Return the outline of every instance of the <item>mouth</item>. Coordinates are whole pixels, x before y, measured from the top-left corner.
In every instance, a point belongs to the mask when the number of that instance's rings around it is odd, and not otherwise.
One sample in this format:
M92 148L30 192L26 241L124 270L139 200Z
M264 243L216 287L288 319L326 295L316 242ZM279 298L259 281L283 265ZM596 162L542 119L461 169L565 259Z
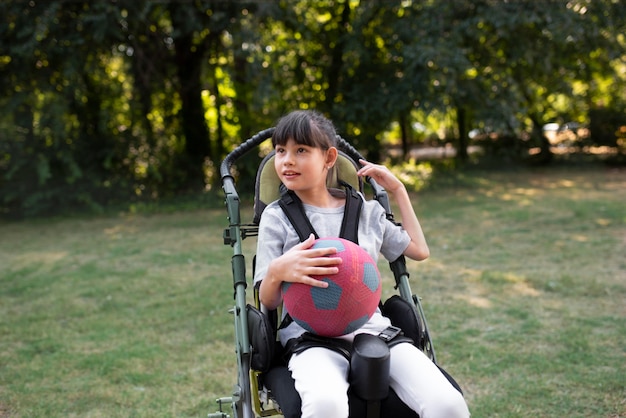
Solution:
M299 173L292 171L284 171L282 174L283 177L287 179L291 179L296 177L300 174Z

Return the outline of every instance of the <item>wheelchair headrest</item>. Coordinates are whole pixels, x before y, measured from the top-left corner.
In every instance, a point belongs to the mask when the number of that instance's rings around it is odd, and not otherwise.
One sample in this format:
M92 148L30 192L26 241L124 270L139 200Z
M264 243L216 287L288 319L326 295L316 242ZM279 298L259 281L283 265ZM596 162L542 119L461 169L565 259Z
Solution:
M272 151L262 160L258 169L255 184L254 223L258 224L260 220L262 212L268 204L280 198L280 181L274 167L274 151ZM363 186L361 178L356 174L358 169L358 164L340 149L334 168L329 173L329 177L327 180L327 187L334 188L341 188L340 180L350 184L354 189L362 192Z

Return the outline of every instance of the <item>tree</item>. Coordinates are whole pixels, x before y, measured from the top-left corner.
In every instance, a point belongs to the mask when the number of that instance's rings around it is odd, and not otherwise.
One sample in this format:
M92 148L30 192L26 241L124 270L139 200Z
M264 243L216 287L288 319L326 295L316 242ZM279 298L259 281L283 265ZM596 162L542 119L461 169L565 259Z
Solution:
M588 120L591 113L598 133L622 117L626 89L624 41L626 4L615 0L567 0L502 2L498 0L408 1L340 0L272 2L254 0L225 2L220 0L104 2L66 0L36 1L0 2L0 12L8 23L0 27L0 191L0 210L4 213L33 213L74 206L101 206L119 200L150 199L204 190L213 170L228 150L261 128L272 125L280 115L297 108L315 108L329 115L341 133L375 160L381 157L380 139L397 121L405 155L413 144L412 124L438 119L456 141L459 158L466 157L467 131L476 126L516 136L535 130L534 140L547 161L551 153L540 129L546 121Z
M4 44L1 87L5 99L3 105L9 115L4 125L20 127L14 134L3 133L11 142L5 142L7 167L3 171L3 203L7 208L23 212L52 210L57 204L66 206L92 204L96 201L89 190L107 194L107 171L120 168L120 156L115 154L115 139L107 129L110 125L111 117L105 110L113 104L103 96L116 97L119 93L117 86L104 83L108 76L105 62L101 55L109 51L104 40L108 36L107 29L115 18L114 10L106 3L95 4L72 2L42 3L20 1L2 4L2 12L10 24L3 27L2 38Z
M593 60L599 51L612 51L618 35L615 25L599 32L598 16L604 16L616 5L609 1L592 2L558 1L539 2L527 1L511 2L485 1L476 4L477 10L473 18L467 22L479 29L471 33L464 47L470 48L472 61L482 85L489 88L486 102L492 105L478 107L494 113L495 118L483 111L475 115L484 120L496 120L510 130L524 130L530 124L532 136L540 148L539 160L546 162L551 159L550 146L542 131L544 124L558 116L558 99L564 97L571 102L570 111L588 101L589 78L585 70L587 63L595 62L600 73L611 71L607 61ZM581 99L572 91L577 82L586 86Z

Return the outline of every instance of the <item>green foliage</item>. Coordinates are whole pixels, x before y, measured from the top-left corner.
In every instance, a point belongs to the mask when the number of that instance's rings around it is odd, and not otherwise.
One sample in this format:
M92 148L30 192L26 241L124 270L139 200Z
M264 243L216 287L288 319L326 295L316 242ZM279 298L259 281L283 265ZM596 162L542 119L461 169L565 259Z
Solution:
M427 162L418 163L414 160L411 160L398 166L393 166L392 171L405 185L409 190L418 191L422 189L430 182L433 172L432 164Z
M590 123L589 113L600 107L621 111L626 100L624 71L626 6L613 0L585 1L470 1L430 2L390 0L382 5L374 1L237 1L203 0L191 2L138 0L133 2L45 1L0 1L0 12L6 21L0 31L0 215L47 214L70 207L101 208L118 201L148 201L216 187L216 168L227 151L258 131L272 125L279 116L295 108L316 108L331 116L341 133L372 158L380 157L383 134L396 125L403 154L421 139L410 127L419 122L428 128L431 142L454 141L460 158L466 158L467 132L476 127L517 138L534 129L533 139L548 152L539 130L546 121Z

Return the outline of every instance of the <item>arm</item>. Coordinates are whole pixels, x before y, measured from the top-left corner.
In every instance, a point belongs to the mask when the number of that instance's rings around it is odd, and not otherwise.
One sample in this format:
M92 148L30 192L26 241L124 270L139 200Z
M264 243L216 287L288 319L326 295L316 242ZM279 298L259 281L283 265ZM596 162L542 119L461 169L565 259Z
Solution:
M269 309L274 309L279 306L282 301L281 287L283 282L301 283L317 287L328 287L327 283L310 276L315 275L326 275L338 273L336 265L341 262L341 258L328 256L336 253L336 248L326 248L310 249L316 239L311 235L307 240L293 247L278 257L270 261L265 275L260 284L259 292L260 302Z
M430 253L422 228L413 208L411 201L405 186L387 167L370 163L364 160L359 160L363 167L356 173L360 176L367 176L371 177L389 192L392 196L399 210L403 227L412 239L404 253L408 257L415 260L423 260L429 257Z

